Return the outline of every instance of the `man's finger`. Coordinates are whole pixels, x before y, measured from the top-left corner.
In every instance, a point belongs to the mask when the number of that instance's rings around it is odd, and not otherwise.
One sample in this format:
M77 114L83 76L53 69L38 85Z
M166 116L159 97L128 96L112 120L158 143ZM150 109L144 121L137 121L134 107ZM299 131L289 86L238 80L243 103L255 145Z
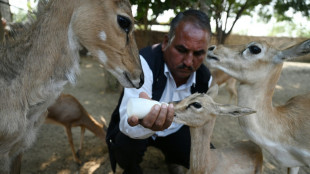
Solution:
M134 116L130 116L132 117L129 117L127 121L130 126L135 126L139 124L139 120L138 117Z
M148 93L142 92L140 93L139 94L139 98L152 99L146 94Z
M157 104L153 106L149 114L145 117L143 119L141 124L146 128L147 128L151 129L153 126L157 118L160 111L160 106Z
M174 117L174 108L173 104L169 104L168 109L168 114L167 114L165 123L163 127L165 129L167 129L172 124Z
M163 126L166 120L166 118L168 110L168 105L164 104L162 104L161 107L160 112L152 128L152 130L154 130L159 131L164 130Z

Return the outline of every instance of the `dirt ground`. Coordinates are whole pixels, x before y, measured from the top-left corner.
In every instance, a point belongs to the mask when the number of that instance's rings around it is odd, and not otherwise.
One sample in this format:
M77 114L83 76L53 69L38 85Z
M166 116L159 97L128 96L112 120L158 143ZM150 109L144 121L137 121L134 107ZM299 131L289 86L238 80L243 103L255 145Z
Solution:
M63 127L51 124L43 124L38 134L37 140L31 149L24 154L22 164L22 174L103 174L112 174L106 144L90 132L86 131L81 155L82 165L78 166L73 160L70 147ZM75 86L67 85L64 92L75 96L92 116L99 120L102 115L109 124L111 114L118 100L120 89L115 81L110 80L110 85L107 85L107 81L105 77L110 76L92 57L81 57L81 73ZM310 64L300 63L290 63L285 63L281 77L275 92L274 99L275 106L281 104L287 101L290 97L310 91L309 75L310 73ZM248 139L240 128L236 119L219 117L216 123L212 141L216 147L225 146L231 142ZM168 174L163 155L156 148L149 148L145 156L145 160L141 165L145 174ZM264 150L264 174L283 174L286 172L285 168L279 166L268 153ZM228 94L225 88L221 88L216 101L223 103L227 103L228 99ZM80 128L73 128L75 147L78 148L80 135ZM299 174L310 174L310 168L301 167ZM122 173L119 168L117 173Z

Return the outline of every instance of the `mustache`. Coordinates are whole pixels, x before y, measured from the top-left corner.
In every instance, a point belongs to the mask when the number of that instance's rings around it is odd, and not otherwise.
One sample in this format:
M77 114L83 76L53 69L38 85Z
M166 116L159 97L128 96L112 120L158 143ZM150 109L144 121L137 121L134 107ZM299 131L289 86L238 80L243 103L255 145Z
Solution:
M184 64L180 64L182 65L178 65L177 68L178 69L186 69L192 71L193 71L196 69L192 66L187 66Z

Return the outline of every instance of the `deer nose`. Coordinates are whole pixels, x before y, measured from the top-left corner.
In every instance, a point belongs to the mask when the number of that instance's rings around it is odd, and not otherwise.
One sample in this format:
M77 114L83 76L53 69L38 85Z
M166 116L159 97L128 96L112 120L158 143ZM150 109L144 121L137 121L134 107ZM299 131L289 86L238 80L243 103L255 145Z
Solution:
M209 51L213 51L216 47L217 46L213 45L209 47L208 50Z

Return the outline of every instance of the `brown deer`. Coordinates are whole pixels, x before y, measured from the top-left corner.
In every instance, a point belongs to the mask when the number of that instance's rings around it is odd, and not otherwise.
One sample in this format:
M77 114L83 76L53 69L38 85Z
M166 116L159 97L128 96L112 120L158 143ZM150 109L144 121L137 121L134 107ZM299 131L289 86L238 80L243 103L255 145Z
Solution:
M251 141L242 141L228 145L230 146L214 149L210 149L211 138L217 115L218 116L226 116L239 117L254 113L255 111L248 108L231 105L225 105L216 103L213 99L217 96L218 89L217 84L208 90L207 94L203 94L195 93L177 103L174 103L175 116L174 121L175 122L187 125L190 127L191 140L190 163L189 173L194 174L258 174L262 173L263 156L261 148Z
M80 151L82 150L82 146L85 130L86 128L93 133L101 139L105 144L106 130L106 123L104 118L101 118L102 123L100 123L93 118L86 110L78 100L73 96L69 94L61 94L54 104L48 108L48 114L46 118L45 122L48 123L58 124L64 126L67 134L68 139L72 152L74 160L79 164L82 163L78 156ZM80 144L79 149L76 154L71 130L72 127L81 127Z
M131 10L131 6L128 0L49 0L42 11L31 24L25 25L23 29L15 35L13 39L9 39L0 45L0 173L20 173L20 161L22 153L30 147L35 140L37 130L44 121L47 109L52 104L53 104L62 91L64 86L67 82L74 83L79 69L79 49L82 45L88 49L104 66L109 71L115 76L124 87L132 87L139 88L143 83L143 74L138 51L133 33L134 25L134 20Z
M272 154L279 164L288 168L288 174L297 174L300 166L310 166L310 93L303 95L296 96L287 101L285 105L273 107L272 99L274 91L282 70L283 62L290 59L310 53L310 39L290 47L282 50L273 47L264 41L252 42L245 45L235 46L220 45L210 47L208 53L206 62L208 67L219 69L237 79L240 83L238 90L238 105L252 108L258 112L249 116L238 118L241 126L245 132L253 141Z

